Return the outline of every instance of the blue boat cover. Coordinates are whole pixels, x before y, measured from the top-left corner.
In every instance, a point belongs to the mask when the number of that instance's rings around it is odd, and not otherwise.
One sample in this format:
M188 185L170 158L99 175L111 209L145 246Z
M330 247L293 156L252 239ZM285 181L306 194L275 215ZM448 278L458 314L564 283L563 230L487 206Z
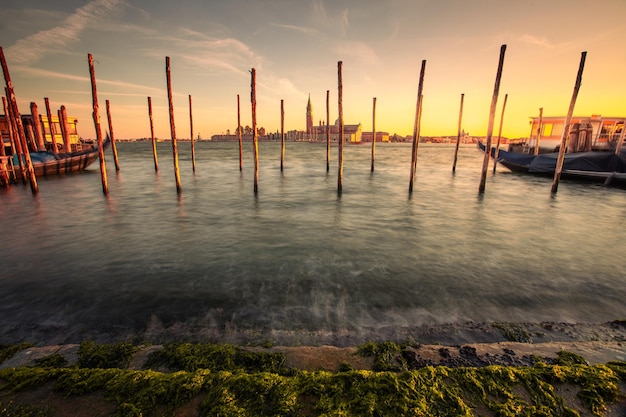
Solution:
M626 161L612 152L585 152L581 153L564 154L563 170L575 170L597 172L613 172L622 173L626 172ZM529 166L529 172L533 173L550 172L555 172L558 157L558 153L552 153L548 154L541 154L533 158ZM509 154L506 159L509 159Z

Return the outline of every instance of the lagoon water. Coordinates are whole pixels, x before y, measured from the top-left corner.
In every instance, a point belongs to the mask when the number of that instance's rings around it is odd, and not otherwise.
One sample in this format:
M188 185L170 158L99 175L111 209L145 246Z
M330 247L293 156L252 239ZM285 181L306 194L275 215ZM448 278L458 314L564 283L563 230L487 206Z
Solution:
M473 146L461 146L456 175L451 174L454 145L420 145L414 193L408 193L411 144L378 144L375 173L370 172L371 145L346 146L342 195L337 194L337 148L333 145L330 173L326 173L325 144L287 142L284 173L280 171L280 144L260 143L259 194L253 194L252 144L244 142L244 170L240 174L237 143L196 142L197 171L192 173L188 141L179 143L182 195L176 193L170 143L159 143L159 172L155 174L150 142L118 143L121 171L116 174L110 150L106 152L110 195L103 196L97 162L84 174L39 179L40 194L34 197L26 184L0 190L0 234L3 238L0 262L0 343L70 343L89 338L102 342L125 340L169 341L246 341L277 340L283 343L353 343L373 339L378 334L428 324L501 321L522 322L556 321L575 322L602 322L625 317L626 281L624 222L626 215L626 191L563 181L555 198L550 195L551 179L520 176L500 167L494 176L489 169L484 196L477 194L483 155Z

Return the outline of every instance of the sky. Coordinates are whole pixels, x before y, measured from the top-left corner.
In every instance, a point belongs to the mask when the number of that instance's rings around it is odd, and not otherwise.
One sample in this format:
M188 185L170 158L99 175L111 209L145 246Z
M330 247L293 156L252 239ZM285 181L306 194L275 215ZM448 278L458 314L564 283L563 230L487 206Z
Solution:
M541 107L545 116L565 116L569 107L583 50L588 52L574 114L581 115L626 116L626 72L626 0L223 0L4 0L0 5L0 46L4 51L21 113L29 113L29 103L34 101L45 114L44 96L49 98L53 111L62 105L79 120L78 131L83 138L95 138L88 54L93 54L102 129L107 129L105 101L109 99L115 139L150 138L147 96L152 98L155 135L160 138L171 138L165 65L166 56L170 58L176 136L180 139L191 137L188 96L192 95L193 137L234 132L237 126L237 94L240 98L241 124L251 126L251 68L256 70L257 125L273 133L281 130L281 99L285 109L285 130L305 130L307 101L310 96L316 124L326 120L326 91L330 92L330 123L338 118L338 62L342 61L343 123L362 124L363 131L372 131L374 96L376 100L376 130L412 136L421 63L425 60L421 136L456 135L462 93L464 97L462 128L471 135L486 135L501 46L506 46L493 135L499 132L503 101L507 97L501 136L512 138L529 136L529 117L538 116Z

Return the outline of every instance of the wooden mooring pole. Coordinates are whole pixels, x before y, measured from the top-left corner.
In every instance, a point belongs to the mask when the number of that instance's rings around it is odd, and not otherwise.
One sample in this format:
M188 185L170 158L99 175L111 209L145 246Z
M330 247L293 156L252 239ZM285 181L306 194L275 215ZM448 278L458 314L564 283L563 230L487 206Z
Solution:
M502 73L504 60L506 49L506 45L501 45L499 61L491 104L489 118L484 157L479 188L479 194L483 194L485 191L486 178L488 167L491 150L491 141L493 133L494 120Z
M103 147L103 141L100 121L96 82L93 58L92 54L88 53L88 62L91 81L93 109L93 118L95 127L100 165L101 178L103 193L107 196L109 192L106 169L106 165ZM61 109L65 109L63 105Z
M508 94L505 94L505 96L501 112L501 116L500 120L499 131L496 146L496 148L493 160L493 171L491 172L495 173L496 171L497 162L499 155L499 150L503 125L504 115L508 97Z
M551 194L556 194L558 190L558 186L560 179L565 154L569 137L569 133L571 121L577 98L578 93L582 82L582 76L587 52L583 51L581 55L577 76L567 115L561 137L560 147L553 182L551 189Z
M376 147L376 97L373 98L372 121L372 138L371 161L371 172L374 172L375 167Z
M7 63L4 54L2 47L0 47L0 60L6 85L7 98L9 109L10 109L17 128L17 137L23 149L22 150L26 160L26 170L28 174L31 190L34 195L38 194L39 190L26 140L24 128L19 111L13 85L10 76Z
M330 127L329 120L330 116L329 101L329 89L326 92L326 171L328 174L330 167L330 150L331 146L330 141Z
M178 151L177 141L175 128L174 111L172 90L171 81L170 57L166 57L166 71L167 87L168 99L169 113L171 136L174 170L177 194L181 194L182 190L180 178Z
M65 106L61 105L60 109L58 111L58 117L62 135L63 139L65 152L69 153L72 152L71 143L71 139L69 130L69 126L67 122L67 112Z
M338 61L338 102L339 124L338 151L338 183L337 190L339 195L341 195L343 186L343 163L344 165L343 156L344 128L343 115L342 92L343 88L342 77L342 61Z
M105 102L106 106L107 118L109 130L111 144L114 160L116 172L120 172L120 168L118 159L118 155L113 127L109 101L108 98Z
M48 128L50 133L52 146L52 152L55 154L59 153L58 152L58 146L56 140L55 129L56 131L54 124L52 120L52 115L49 101L48 97L44 97L45 104L46 110L46 114L48 121Z
M458 152L461 139L462 127L463 103L464 105L464 94L462 93L461 95L459 115L458 122L457 137L457 141L456 143L452 171L454 175L455 172L458 159Z
M284 108L284 101L285 100L281 99L281 158L280 169L282 173L284 168L285 150L285 143L284 124L284 115L285 117Z
M243 169L242 145L242 130L240 113L240 96L241 95L237 94L237 133L239 145L239 167L240 173Z
M18 155L18 165L20 177L25 185L26 182L26 170L22 156L21 145L16 133L16 128L11 109L10 108L5 97L2 97L3 104L11 145L12 154Z
M195 148L193 125L192 106L192 97L193 96L189 95L189 107L190 129L190 134L191 148L192 170L195 174L196 169Z
M158 172L159 167L158 160L156 140L154 133L154 131L152 105L151 97L147 97L148 107L148 111L150 127L151 139L152 147L155 172Z
M11 147L11 149L13 149L13 145L12 128L9 117L7 105L6 98L5 96L2 96L3 110L4 110L6 125L7 123L7 130L9 135ZM6 154L4 142L2 139L0 142L0 156L7 156Z
M256 124L256 71L253 67L251 73L251 103L252 119L253 141L254 172L254 195L258 194L259 161L258 154L258 134Z
M46 150L43 136L42 131L42 125L37 105L34 101L30 103L31 114L33 121L33 127L38 151L44 151Z
M426 60L422 60L418 88L416 108L412 146L412 154L410 174L409 193L413 192L414 179L416 170L419 141L419 137L421 113L422 104L424 75L425 75Z
M539 153L540 142L542 130L543 118L543 108L542 106L539 110L539 116L537 132L537 137L534 151L534 155L538 155Z
M626 120L623 120L622 123L623 126L622 129L618 142L616 146L616 150L615 151L616 155L619 155L624 142L626 130Z

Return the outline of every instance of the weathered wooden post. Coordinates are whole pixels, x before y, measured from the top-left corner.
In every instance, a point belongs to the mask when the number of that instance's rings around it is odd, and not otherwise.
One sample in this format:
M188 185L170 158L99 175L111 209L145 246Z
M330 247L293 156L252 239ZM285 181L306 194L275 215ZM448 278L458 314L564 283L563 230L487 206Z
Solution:
M373 100L372 120L373 126L372 137L373 137L372 141L371 160L371 172L374 172L375 165L376 145L376 125L375 121L376 117L376 97L374 97Z
M192 170L195 174L196 169L195 150L194 137L193 126L192 105L192 97L193 96L189 95L189 112L190 124L191 152L192 166Z
M329 90L327 90L326 95L326 171L328 174L330 167L330 127L329 120L330 116L329 109Z
M539 110L539 116L537 132L537 138L535 147L534 151L534 155L538 155L539 153L540 142L542 129L543 117L543 108L542 106Z
M37 150L41 151L45 151L45 145L42 133L42 128L37 105L34 101L30 103L31 114L33 121L33 128L37 146Z
M18 164L20 177L25 185L26 184L27 178L27 173L25 163L25 159L23 156L22 147L20 139L17 133L17 126L13 116L13 112L11 108L10 103L7 104L3 97L3 102L9 106L5 108L5 113L7 116L7 125L8 125L11 142L12 153L17 156L18 160Z
M493 160L493 173L497 172L496 171L497 162L499 155L499 150L503 125L503 121L508 97L508 94L505 94L505 96L501 112L501 116L500 120L499 131L496 146L496 148Z
M493 128L496 108L500 85L503 66L506 48L506 45L502 45L500 51L499 63L492 98L486 140L486 144L480 183L479 186L479 194L483 194L485 190L486 178L491 150L491 141L493 133Z
M15 94L8 67L2 47L0 47L0 60L6 85L7 99L9 107L17 129L17 141L22 145L24 154L26 161L26 169L28 173L32 194L38 194L38 186L28 148L26 141L24 129L19 111ZM19 155L18 159L22 157Z
M166 57L166 67L167 89L168 97L169 113L171 133L171 137L173 157L174 170L176 185L177 192L179 195L182 191L180 177L178 155L178 149L175 128L173 98L171 84L170 57Z
M452 170L453 174L455 173L457 161L458 161L458 152L461 139L462 127L463 103L464 105L464 93L461 94L461 95L459 115L458 121L457 138L457 142L456 142L454 158Z
M107 98L106 102L106 110L109 130L111 145L115 164L116 172L120 172L120 168L118 160L118 155L113 127L109 101Z
M56 154L58 153L58 146L56 141L55 132L55 128L52 119L52 115L48 97L44 97L45 104L46 108L46 113L48 121L48 127L50 132L51 138L52 148L52 152Z
M284 168L285 148L285 144L284 123L284 101L285 100L281 99L281 160L280 169L282 173Z
M98 152L100 164L101 179L103 192L106 196L109 193L106 169L106 163L104 154L102 133L100 121L96 82L94 65L93 60L93 56L89 52L88 57L88 62L91 81L93 108L93 117L97 140ZM64 105L60 108L64 109Z
M152 102L151 97L147 96L148 107L148 111L150 127L151 139L152 147L155 172L158 172L159 167L158 166L158 160L156 140L154 133L153 119L152 106Z
M616 148L615 152L618 156L619 155L624 142L626 130L626 120L622 120L622 129Z
M243 169L242 148L242 130L240 114L240 96L241 95L237 94L237 131L239 146L239 165L240 173Z
M259 161L258 156L258 134L256 124L256 70L252 67L251 74L251 96L252 118L253 142L254 171L254 194L256 195L258 192Z
M22 155L21 147L19 139L17 136L16 127L11 108L7 102L7 99L3 96L2 98L4 111L7 124L8 131L10 139L11 149L11 153L14 155L18 155L18 165L21 178L25 185L26 181L26 172ZM8 97L8 91L7 94Z
M419 135L421 119L423 93L423 85L425 72L426 60L422 60L419 80L417 98L414 126L412 148L412 154L410 175L409 192L411 194L413 190L414 179L416 170L419 141Z
M581 55L577 76L573 92L561 137L560 148L554 175L553 183L551 189L551 194L555 194L558 190L558 186L560 179L565 154L567 147L567 143L569 136L570 125L578 94L582 81L582 76L587 53L585 50Z
M69 130L69 126L67 120L67 113L66 109L63 104L58 111L58 115L59 121L61 127L64 144L65 152L72 153L71 142L71 138Z
M7 131L9 135L11 146L13 149L12 141L13 143L12 133L12 129L10 121L7 107L6 98L2 95L2 100L5 117L6 125L7 123ZM4 142L1 138L0 140L0 156L7 156L6 154Z
M338 105L339 121L338 154L338 186L337 191L340 196L342 192L343 168L343 153L344 131L343 115L342 94L342 61L338 61Z

